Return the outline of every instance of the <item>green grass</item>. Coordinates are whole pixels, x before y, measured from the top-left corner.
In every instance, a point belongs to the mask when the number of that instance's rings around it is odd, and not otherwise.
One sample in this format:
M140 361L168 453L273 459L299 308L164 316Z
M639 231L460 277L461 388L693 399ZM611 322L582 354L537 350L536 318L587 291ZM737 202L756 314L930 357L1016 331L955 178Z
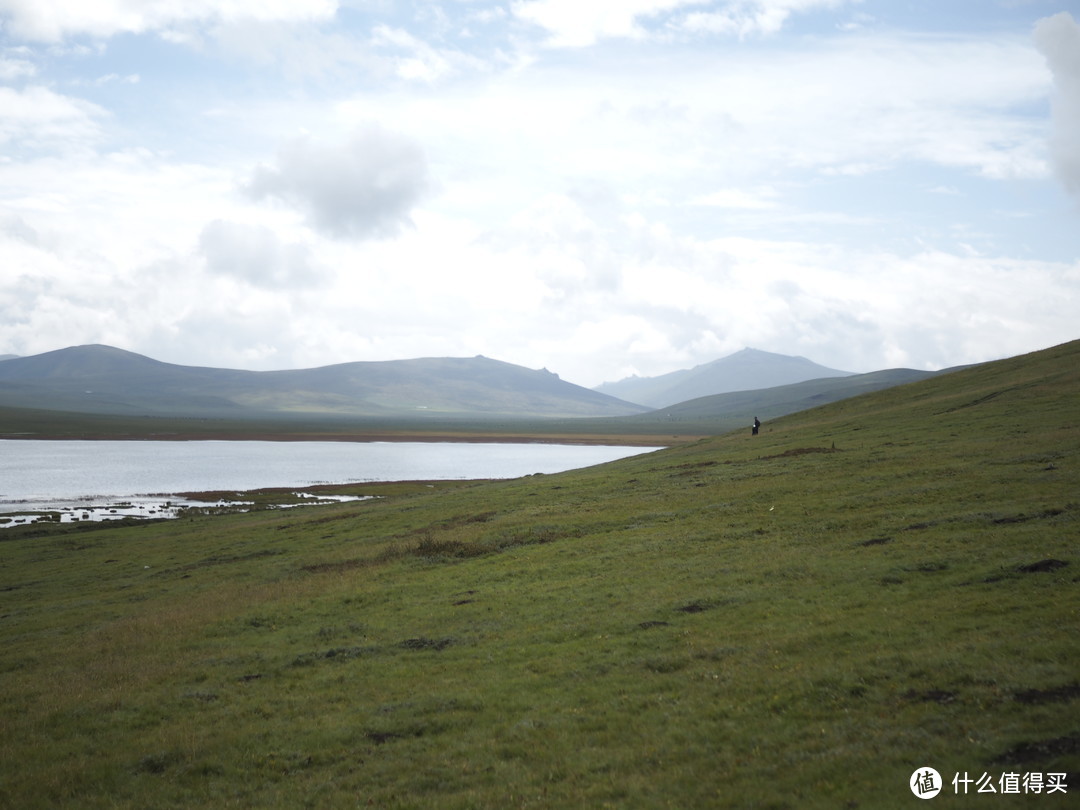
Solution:
M1080 342L769 421L758 438L743 431L580 471L499 482L383 488L378 501L130 526L0 537L0 805L15 807L396 807L405 808L608 807L896 808L913 802L906 780L921 765L952 773L1065 772L1073 795L1080 789ZM958 797L942 794L936 802L1064 808L1069 796Z
M537 418L496 415L459 417L441 415L378 417L340 417L315 413L271 414L253 413L240 417L128 416L0 406L0 439L135 440L139 439L172 440L383 441L526 441L662 446L715 434L722 420L706 418L669 423L665 420L637 422L613 418Z

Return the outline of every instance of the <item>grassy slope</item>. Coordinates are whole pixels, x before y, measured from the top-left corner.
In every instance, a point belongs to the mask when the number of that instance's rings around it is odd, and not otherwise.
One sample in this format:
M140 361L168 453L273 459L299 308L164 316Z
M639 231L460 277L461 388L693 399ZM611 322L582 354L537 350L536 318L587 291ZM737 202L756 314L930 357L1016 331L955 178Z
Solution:
M910 803L906 780L918 765L944 773L1065 772L1080 792L1080 634L1080 342L777 419L753 439L745 431L582 471L491 483L421 486L382 501L0 541L0 805L18 807L622 807L890 807ZM1075 796L1028 796L1032 807L1062 807Z
M601 428L626 434L647 431L657 434L697 435L723 433L747 426L756 414L766 421L828 403L933 376L936 372L923 372L907 369L893 369L844 377L819 379L770 388L725 393L694 399L644 414L622 417L583 418L578 424L579 428L596 430Z

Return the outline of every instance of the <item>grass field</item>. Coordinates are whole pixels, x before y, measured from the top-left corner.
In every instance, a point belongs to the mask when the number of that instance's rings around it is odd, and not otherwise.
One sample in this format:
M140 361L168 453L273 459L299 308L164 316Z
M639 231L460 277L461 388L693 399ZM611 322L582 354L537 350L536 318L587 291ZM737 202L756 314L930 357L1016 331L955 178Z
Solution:
M20 408L0 406L0 439L101 440L264 440L287 441L419 441L534 442L644 446L662 446L694 440L716 433L717 424L727 424L727 420L707 419L638 422L616 418L538 418L478 417L380 418L376 417L336 418L309 414L240 418L203 418L160 416L122 416Z
M745 430L579 471L507 481L356 487L379 501L115 527L0 535L0 801L5 807L764 808L889 808L919 804L907 785L915 768L934 767L946 778L937 806L1074 807L1080 775L1080 342L841 402L767 423L757 438ZM1062 774L1068 792L1006 795L952 795L955 773L989 777Z

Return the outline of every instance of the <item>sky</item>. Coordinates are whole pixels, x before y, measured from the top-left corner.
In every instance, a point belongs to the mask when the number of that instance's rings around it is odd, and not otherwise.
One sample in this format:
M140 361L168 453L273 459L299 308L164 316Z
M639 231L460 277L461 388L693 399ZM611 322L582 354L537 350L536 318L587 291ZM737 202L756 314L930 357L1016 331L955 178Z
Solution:
M27 355L98 342L179 364L263 370L313 367L348 361L479 355L552 372L583 386L693 367L752 346L857 373L895 367L934 369L1012 356L1080 338L1080 3L1071 0L148 0L0 0L0 353Z

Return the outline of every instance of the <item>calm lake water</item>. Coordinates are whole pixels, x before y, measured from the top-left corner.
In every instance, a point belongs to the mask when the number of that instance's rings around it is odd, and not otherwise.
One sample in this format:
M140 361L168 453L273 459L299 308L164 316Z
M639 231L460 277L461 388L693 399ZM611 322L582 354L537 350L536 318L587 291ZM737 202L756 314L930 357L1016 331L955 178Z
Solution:
M223 441L68 441L0 440L0 512L48 509L136 499L145 496L217 490L237 491L270 487L293 487L373 481L499 478L512 478L535 473L550 473L590 466L650 451L656 448L536 444L291 442Z

